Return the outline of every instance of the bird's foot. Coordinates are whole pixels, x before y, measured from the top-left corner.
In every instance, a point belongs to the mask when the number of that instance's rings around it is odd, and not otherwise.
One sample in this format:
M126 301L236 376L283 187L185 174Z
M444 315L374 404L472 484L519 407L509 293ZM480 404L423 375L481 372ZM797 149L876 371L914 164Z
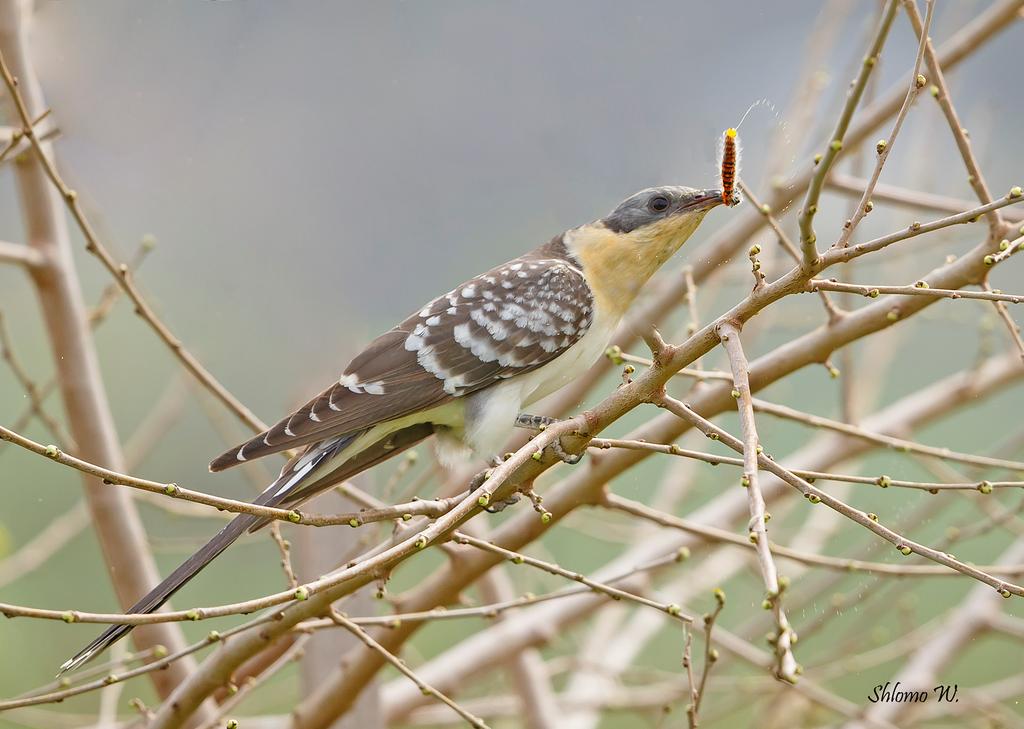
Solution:
M561 419L548 416L521 413L516 417L515 426L517 427L535 430L545 430L548 426L562 421ZM565 463L573 466L581 461L584 454L569 454L563 448L559 440L556 440L551 443L551 449L560 460Z
M503 500L493 502L484 509L489 513L498 513L502 511L506 508L520 502L520 494L515 492Z
M526 413L520 413L516 418L515 423L515 427L534 430L542 430L551 425L560 421L560 419L548 416L538 415L534 415Z
M489 477L494 467L495 467L503 461L500 457L493 457L490 461L492 467L485 469L474 476L469 485L470 491L474 491L481 487ZM517 492L502 500L491 503L483 509L489 513L497 513L514 504L520 500L520 494Z
M560 440L556 440L551 443L552 450L561 461L569 465L574 465L580 462L583 457L583 453L577 454L570 454L565 451L561 445Z

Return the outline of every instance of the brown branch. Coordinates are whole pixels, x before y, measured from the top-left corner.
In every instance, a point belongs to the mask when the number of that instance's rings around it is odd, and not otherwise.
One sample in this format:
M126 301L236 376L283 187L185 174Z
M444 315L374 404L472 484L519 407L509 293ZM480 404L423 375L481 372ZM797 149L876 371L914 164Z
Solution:
M12 264L22 266L29 269L43 265L44 260L42 254L37 250L26 245L0 241L0 264Z
M940 565L903 565L841 557L834 557L798 550L768 541L773 555L800 563L846 573L861 572L907 577L959 577L958 573ZM642 503L611 493L604 495L601 505L607 508L621 511L666 527L676 529L699 536L706 540L729 544L746 549L757 549L749 539L725 529L703 524L654 509ZM977 567L985 571L1008 576L1024 576L1024 564L991 564Z
M422 693L430 695L448 706L473 727L477 729L489 729L487 724L483 720L467 711L457 703L421 680L406 664L391 653L364 630L340 613L332 610L330 615L332 620L350 632L370 649L374 651L414 683Z
M718 321L744 321L780 298L802 289L813 273L792 272L754 293L678 347L671 347L660 369L652 369L616 391L585 417L589 436L641 402L648 401L676 371L712 349L717 342L715 326ZM854 340L893 325L930 305L925 299L907 304L901 318L891 319L889 306L869 305L843 318L840 322L808 334L751 364L751 387L759 388L801 367L820 360L823 354ZM375 657L365 653L343 673L335 672L300 708L301 728L321 726L344 711L361 687L381 666ZM643 458L643 454L623 452L568 480L564 489L546 497L545 506L553 515L553 523L578 506L595 501L595 489ZM423 583L417 591L414 603L426 609L447 600L492 564L483 560L472 563L460 562L458 574L440 575ZM980 257L991 248L988 241L978 246L974 253L945 265L931 274L932 284L941 287L963 287L985 269ZM512 549L537 537L536 519L524 524L513 518L496 533L495 542ZM650 422L640 437L656 441L675 439L684 429L671 417L666 421L659 417ZM698 399L717 412L732 402L727 385L714 384L701 391ZM227 659L201 679L194 680L187 695L191 703L203 695L203 683L218 672L230 669ZM400 645L416 628L406 626L381 637L390 646ZM559 424L565 432L578 426L572 421ZM524 477L533 478L539 471L533 469ZM538 436L552 436L553 428Z
M1014 320L1003 302L1002 295L993 292L987 280L982 282L982 286L985 290L985 294L992 297L992 303L996 310L997 314L1003 322L1011 339L1019 354L1022 360L1024 360L1024 340L1022 340L1020 328ZM1014 304L1018 302L1015 300L1011 299ZM1023 241L1020 245L1024 245Z
M891 478L887 475L863 476L798 468L790 468L793 473L809 481L819 480L888 487L903 488L933 492L946 491L978 491L987 493L995 489L1024 489L1024 481L1004 481L996 480L939 482L917 481ZM596 450L619 449L645 451L691 459L714 465L729 465L742 467L744 463L742 458L725 456L683 448L675 444L651 443L639 440L594 438L588 446ZM877 438L871 442L882 444Z
M567 570L556 564L527 556L501 547L461 532L455 531L452 538L455 543L469 545L498 555L514 564L526 564L554 575L578 582L589 589L616 599L628 600L644 606L653 608L683 622L689 623L693 622L693 617L682 613L678 605L655 601L588 578L581 573Z
M810 267L814 265L818 255L816 244L817 239L813 225L825 179L843 147L844 141L850 122L863 94L872 71L876 64L894 19L898 5L897 0L888 0L886 8L857 77L853 83L824 153L815 158L816 168L810 180L805 198L798 218L803 261L805 266Z
M750 519L748 526L751 541L755 544L760 569L766 590L765 605L772 610L778 629L773 643L776 657L775 674L790 683L797 680L798 666L792 652L792 631L781 602L784 583L780 581L768 540L765 504L759 481L758 456L762 449L758 440L748 374L748 363L740 338L740 328L730 322L725 322L719 326L720 340L727 353L732 371L743 440L742 447L744 471L741 483L747 490Z
M430 669L421 667L421 675L430 675L435 684L457 685L469 681L486 666L498 661L505 652L528 645L541 645L605 603L601 595L590 594L531 609L500 627L496 625L466 640L430 662ZM1003 391L1024 374L1014 358L1005 358L998 363L991 363L967 377L959 373L921 389L865 420L865 427L889 433L913 429L980 398ZM559 520L582 503L600 503L607 482L639 460L631 454L613 453L602 459L598 468L583 472L577 471L567 480L549 490L544 503ZM428 579L400 602L405 607L426 608L451 601L492 563L485 554L468 555ZM678 531L652 536L638 542L592 576L607 582L611 576L631 572L635 564L654 559L683 558L701 539ZM820 469L871 450L871 443L837 435L827 435L814 440L792 458L796 463L816 463ZM694 512L692 522L728 524L748 513L745 496L737 489L728 491ZM518 548L539 536L536 519L531 513L514 516L493 535L496 542L510 548ZM420 699L406 691L391 701L387 690L384 695L390 721L401 719ZM695 397L707 408L731 408L733 401L726 390L719 398L706 390ZM655 421L645 425L638 437L663 437L654 429L678 427L679 419L667 415L662 423ZM345 675L351 680L331 688L343 691L356 691L364 675L371 673L356 662L351 669L361 671L357 679L351 671ZM773 478L766 485L766 499L782 501L789 493L784 482ZM400 645L415 631L398 626L384 638L393 646ZM725 580L725 575L716 570L713 581ZM806 679L797 686L808 686Z
M461 497L436 500L415 500L408 503L330 516L309 514L220 497L184 488L174 483L151 481L108 469L64 453L54 445L42 445L0 425L0 440L6 441L90 476L98 477L107 485L120 485L171 498L195 503L234 513L243 513L302 525L317 526L347 525L356 528L367 524L394 519L405 520L414 516L439 516L449 510Z
M118 264L99 239L83 211L76 192L67 186L44 149L40 140L33 128L31 118L17 82L9 69L4 55L0 52L0 69L17 114L23 125L23 133L30 141L37 160L76 222L86 241L86 249L98 258L134 305L137 313L153 330L187 370L210 392L241 420L255 431L265 430L267 426L211 374L158 317L132 280L127 264Z
M879 524L877 516L854 508L815 487L765 456L761 455L758 460L760 466L798 490L813 504L822 503L893 544L905 555L916 553L928 559L951 568L992 587L1004 597L1012 595L1024 596L1024 588L998 579L947 554L913 541ZM738 452L742 452L743 445L741 441L694 412L689 406L665 395L658 403L684 420Z
M16 158L18 154L28 149L29 144L22 128L3 127L0 133L0 140L6 140L3 147L0 151L0 164L12 157ZM52 109L47 109L38 115L31 125L33 129L50 116ZM54 127L41 132L36 132L42 140L50 138L58 132Z
M15 354L6 325L4 314L0 310L0 358L6 362L15 378L28 397L29 401L29 410L47 429L56 439L67 447L75 448L75 441L62 424L49 414L45 409L39 388Z
M104 289L97 303L87 314L87 320L91 329L95 330L106 318L115 303L120 296L120 290L116 285L112 284ZM38 387L38 396L41 402L57 389L58 381L56 377L52 377ZM30 404L14 421L12 430L19 431L23 429L34 415L34 411ZM145 239L133 259L133 269L141 263L152 246Z
M925 78L919 73L925 53L927 33L931 25L934 7L934 0L926 0L927 10L923 28L923 32L915 60L910 83L903 103L897 115L888 138L879 142L876 147L877 153L876 163L858 204L852 216L844 225L844 229L835 245L839 247L846 247L851 239L856 228L873 207L871 199L881 173L909 111L919 92L926 82ZM982 204L991 200L982 200Z
M288 586L293 590L298 589L298 581L291 563L290 550L290 543L282 537L279 523L275 521L269 525L269 530L274 541L277 546L281 556L280 564L285 575Z
M36 153L19 158L13 170L23 212L26 243L41 254L46 263L28 270L39 296L44 324L53 353L69 428L80 451L88 460L120 470L123 459L89 328L79 280L76 275L63 207L48 179L46 169L53 169L51 144L35 131L34 122L48 109L30 62L27 41L30 5L15 2L0 5L0 67L18 118ZM137 512L127 492L106 488L95 479L85 478L84 482L86 499L108 571L120 605L127 607L158 582L158 573ZM132 640L142 649L163 645L173 652L186 644L177 626L156 626L137 631ZM151 676L159 696L165 696L192 671L190 660L185 660ZM196 707L201 719L207 708Z
M755 410L817 428L822 428L873 441L899 451L916 453L942 459L964 463L975 466L1020 471L1024 471L1024 462L958 452L943 448L923 445L909 440L871 432L863 428L801 411L755 398L752 403Z
M720 370L692 369L684 367L677 371L674 375L702 380L722 380L731 382L732 378L731 373ZM625 362L639 364L651 368L654 364L652 359L623 352L616 346L611 346L605 353L606 357L617 366Z
M872 193L872 200L880 201L929 212L953 214L962 212L975 206L973 201L925 192L879 182ZM825 185L826 189L859 199L869 181L863 178L835 171L827 177ZM1024 215L1016 211L1004 211L1003 216L1010 222L1019 223L1024 221Z
M102 689L115 683L119 683L138 676L163 672L170 667L181 663L184 658L204 648L241 633L252 629L271 620L274 616L266 616L223 632L212 631L202 640L187 646L170 654L164 646L156 646L148 652L146 656L160 656L156 660L136 668L120 673L109 673L100 679L86 682L76 686L45 693L37 693L5 701L0 701L0 712L13 709L49 703L57 703L72 697Z
M698 685L691 690L691 703L687 708L688 725L693 729L699 726L699 710L705 694L708 679L712 665L718 660L718 652L712 646L712 634L714 626L725 605L725 593L720 589L715 589L714 594L716 605L714 611L703 616L704 632L704 662L700 680ZM690 679L692 687L692 675Z
M773 231L782 248L797 265L801 264L801 254L779 223L768 204L760 201L741 179L737 183L742 192L764 217L769 226ZM843 312L835 305L823 290L819 295L825 308L829 322L841 317Z
M261 685L266 683L272 677L290 664L302 658L309 635L301 635L294 641L269 665L257 675L250 676L238 686L236 691L218 706L217 716L200 726L199 729L216 729L222 725L223 717L237 707Z
M812 279L807 285L807 291L825 290L856 294L870 298L877 298L880 294L911 296L923 296L936 298L984 300L1017 304L1024 303L1024 294L1006 294L989 289L980 292L965 290L935 289L925 286L916 285L908 286L891 286L868 284L854 284L836 281L835 279Z
M933 93L947 121L948 125L968 172L968 181L981 203L985 204L991 201L992 197L973 152L970 141L953 105L942 69L942 65L927 34L927 23L923 23L915 1L904 0L904 7L916 35L924 42L925 58L933 83ZM1004 224L996 209L985 213L989 223L990 234L994 239L1001 234Z
M827 263L818 270L822 270L836 263L848 261L861 256L881 250L893 244L914 238L920 235L955 225L973 223L983 214L1014 204L1024 202L1024 195L1019 187L1014 186L1004 197L962 213L936 220L926 224L915 222L902 231L892 233L861 244L831 249L823 256ZM984 262L987 267L992 265L992 260Z

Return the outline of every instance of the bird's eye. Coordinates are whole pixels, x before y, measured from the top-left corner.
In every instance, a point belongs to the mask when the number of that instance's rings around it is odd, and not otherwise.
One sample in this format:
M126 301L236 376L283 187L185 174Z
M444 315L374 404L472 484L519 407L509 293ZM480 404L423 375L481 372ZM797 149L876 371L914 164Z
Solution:
M656 196L651 199L648 204L649 209L653 212L663 212L669 208L670 202L665 196Z

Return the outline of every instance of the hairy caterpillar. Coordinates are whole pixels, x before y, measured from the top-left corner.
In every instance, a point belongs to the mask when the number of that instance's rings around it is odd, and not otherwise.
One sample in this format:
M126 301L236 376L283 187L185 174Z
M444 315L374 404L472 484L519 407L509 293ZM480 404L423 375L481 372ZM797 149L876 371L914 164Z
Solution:
M722 149L720 170L721 176L722 198L723 202L726 206L732 206L739 203L739 197L735 191L735 184L739 162L739 143L736 128L729 128L724 133Z

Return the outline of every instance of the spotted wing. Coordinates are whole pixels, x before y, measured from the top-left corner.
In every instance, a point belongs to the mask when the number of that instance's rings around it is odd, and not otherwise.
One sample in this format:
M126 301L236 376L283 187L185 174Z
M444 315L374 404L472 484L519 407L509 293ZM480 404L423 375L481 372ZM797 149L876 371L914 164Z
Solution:
M241 462L330 437L367 429L373 425L434 408L515 375L531 371L556 358L583 337L593 319L593 296L580 270L567 259L528 255L493 269L433 301L393 329L374 340L347 368L339 381L267 431L216 458L209 467L216 472Z

